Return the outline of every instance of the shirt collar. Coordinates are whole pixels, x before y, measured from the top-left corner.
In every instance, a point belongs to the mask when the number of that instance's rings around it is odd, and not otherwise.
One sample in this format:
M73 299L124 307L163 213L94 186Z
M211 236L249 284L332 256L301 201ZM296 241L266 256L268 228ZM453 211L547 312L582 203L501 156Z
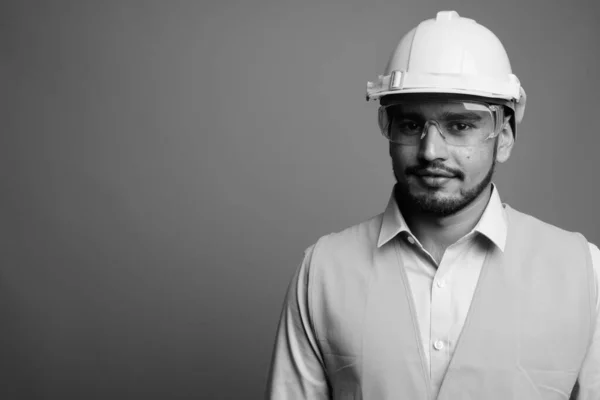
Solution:
M478 232L485 236L497 246L503 252L505 247L507 231L507 222L505 210L496 187L493 183L492 186L492 193L489 201L480 219L472 231ZM381 247L402 232L408 232L411 236L412 233L400 211L392 191L388 204L383 215L377 246Z
M411 233L409 228L404 219L399 209L394 195L394 191L392 191L388 204L384 212L377 245L379 247L388 242L400 233L405 231Z

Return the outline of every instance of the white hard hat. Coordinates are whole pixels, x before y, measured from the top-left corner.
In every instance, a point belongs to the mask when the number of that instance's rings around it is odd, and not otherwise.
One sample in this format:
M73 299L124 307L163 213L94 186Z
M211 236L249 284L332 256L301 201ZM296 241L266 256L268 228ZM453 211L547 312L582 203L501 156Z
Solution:
M367 100L376 100L385 96L412 93L452 93L482 97L497 101L506 105L514 111L516 122L520 122L523 116L525 105L525 92L521 86L519 80L512 72L509 59L501 42L490 30L471 19L460 17L456 11L440 11L436 17L422 22L403 37L392 54L385 70L376 83L367 82Z

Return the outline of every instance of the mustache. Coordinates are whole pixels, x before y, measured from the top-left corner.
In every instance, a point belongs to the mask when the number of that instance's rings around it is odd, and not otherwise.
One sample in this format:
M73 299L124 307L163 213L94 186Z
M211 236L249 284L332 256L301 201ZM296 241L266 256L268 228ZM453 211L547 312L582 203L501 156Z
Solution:
M431 162L422 162L417 165L408 167L404 170L407 175L415 175L419 176L431 171L438 171L447 173L452 175L461 180L465 179L464 178L464 173L459 170L445 166L442 162L435 160Z

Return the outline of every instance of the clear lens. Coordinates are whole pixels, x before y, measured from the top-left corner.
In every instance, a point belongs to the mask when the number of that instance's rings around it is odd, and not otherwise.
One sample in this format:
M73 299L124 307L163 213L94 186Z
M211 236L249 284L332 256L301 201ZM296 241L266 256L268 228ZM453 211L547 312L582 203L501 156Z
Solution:
M379 110L379 124L383 135L392 142L404 145L418 145L422 139L434 126L449 145L460 146L472 146L480 144L490 138L497 136L504 124L503 111L501 106L475 102L457 101L447 101L413 102L396 102L392 104L381 106Z

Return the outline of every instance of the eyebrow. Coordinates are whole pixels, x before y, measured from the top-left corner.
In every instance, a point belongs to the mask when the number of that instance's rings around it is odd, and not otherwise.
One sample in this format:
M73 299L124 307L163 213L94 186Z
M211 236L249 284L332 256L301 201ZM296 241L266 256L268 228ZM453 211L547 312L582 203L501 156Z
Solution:
M416 112L399 112L397 111L392 113L392 117L400 117L404 119L417 120L422 120L424 119L423 115L420 114Z
M456 112L446 111L442 113L442 118L447 119L466 119L472 121L478 121L482 120L482 118L480 114L473 112L469 111L461 112Z

